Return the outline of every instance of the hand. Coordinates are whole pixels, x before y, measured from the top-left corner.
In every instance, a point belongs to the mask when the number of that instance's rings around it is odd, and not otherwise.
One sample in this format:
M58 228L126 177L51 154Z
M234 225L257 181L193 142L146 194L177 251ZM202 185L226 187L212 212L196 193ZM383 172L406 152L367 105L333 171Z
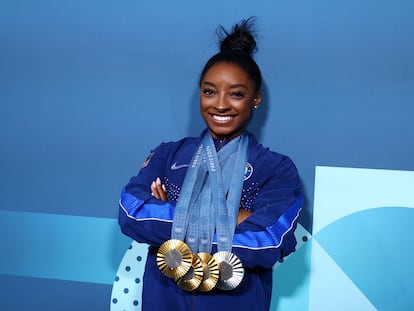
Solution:
M253 214L252 213L248 211L243 209L239 209L238 217L237 221L237 225L238 225L248 218L248 217Z
M164 201L168 201L167 192L164 184L162 184L160 179L158 176L156 180L152 182L151 187L151 194L156 198Z

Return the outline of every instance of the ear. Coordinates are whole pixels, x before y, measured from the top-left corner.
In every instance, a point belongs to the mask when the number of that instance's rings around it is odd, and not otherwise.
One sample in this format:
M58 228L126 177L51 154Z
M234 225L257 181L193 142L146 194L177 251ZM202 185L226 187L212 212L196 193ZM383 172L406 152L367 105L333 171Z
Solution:
M253 109L257 109L261 102L262 93L260 89L256 94L256 95L253 100Z

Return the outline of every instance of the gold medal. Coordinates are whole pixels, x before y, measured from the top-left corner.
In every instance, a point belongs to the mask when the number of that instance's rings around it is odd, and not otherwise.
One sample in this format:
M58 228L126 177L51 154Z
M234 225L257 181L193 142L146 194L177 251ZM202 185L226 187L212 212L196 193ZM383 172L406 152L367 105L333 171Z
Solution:
M200 258L202 262L203 268L203 279L199 287L198 286L198 290L205 292L211 291L216 285L218 281L219 277L220 270L219 269L219 265L215 257L208 253L202 252L201 252L197 254Z
M220 269L220 277L217 284L217 288L224 290L231 290L236 288L241 282L244 276L244 269L240 260L236 255L230 252L220 251L213 255L219 263Z
M193 257L192 264L188 272L183 276L175 280L178 286L187 291L192 291L198 288L201 283L203 279L203 265L201 260L198 256L193 254Z
M189 270L191 266L193 258L191 250L184 242L175 239L171 239L163 243L160 247L157 253L157 264L161 272L168 277L173 278L179 278L185 275Z

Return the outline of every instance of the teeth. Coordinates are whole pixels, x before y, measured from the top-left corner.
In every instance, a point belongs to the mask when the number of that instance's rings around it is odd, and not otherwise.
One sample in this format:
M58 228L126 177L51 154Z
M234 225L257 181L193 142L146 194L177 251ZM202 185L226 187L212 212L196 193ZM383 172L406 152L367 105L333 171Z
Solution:
M230 116L223 116L213 115L213 117L215 120L222 121L228 121L232 119L232 117Z

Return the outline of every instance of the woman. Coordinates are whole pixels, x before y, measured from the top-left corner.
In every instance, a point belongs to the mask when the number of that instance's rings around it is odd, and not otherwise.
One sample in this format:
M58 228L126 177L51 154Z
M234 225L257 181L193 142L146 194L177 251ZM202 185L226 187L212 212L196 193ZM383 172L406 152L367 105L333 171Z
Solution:
M119 221L122 231L134 240L150 245L144 274L142 304L144 310L212 310L230 308L241 310L269 310L272 288L272 268L275 263L295 250L296 243L294 232L302 202L301 187L296 168L288 157L271 151L258 143L253 135L246 130L254 110L259 107L261 100L261 72L252 56L257 45L251 31L252 20L248 19L234 26L230 34L221 28L224 35L220 44L220 51L207 62L200 76L200 112L208 128L198 137L188 137L176 142L163 143L153 150L145 161L138 175L132 178L121 194ZM184 285L188 281L196 281L196 272L201 263L203 268L201 285L189 288ZM215 269L206 267L206 259L199 258L206 254L219 268L218 280L214 279ZM183 259L191 252L191 266L179 275L177 271L189 263ZM215 282L208 290L201 288L208 277ZM178 251L174 243L186 248Z

